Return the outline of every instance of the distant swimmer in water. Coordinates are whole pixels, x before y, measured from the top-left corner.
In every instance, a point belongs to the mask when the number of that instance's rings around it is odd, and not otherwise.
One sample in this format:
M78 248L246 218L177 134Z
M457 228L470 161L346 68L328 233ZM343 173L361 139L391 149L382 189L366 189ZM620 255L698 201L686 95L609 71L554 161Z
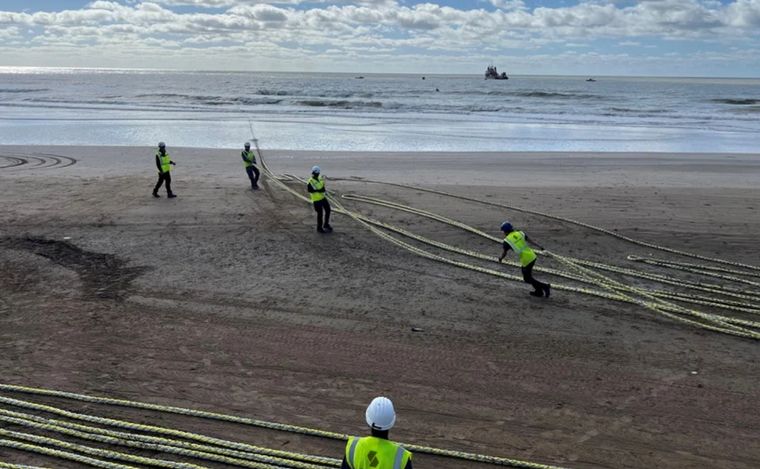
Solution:
M437 92L441 91L437 88L434 90Z

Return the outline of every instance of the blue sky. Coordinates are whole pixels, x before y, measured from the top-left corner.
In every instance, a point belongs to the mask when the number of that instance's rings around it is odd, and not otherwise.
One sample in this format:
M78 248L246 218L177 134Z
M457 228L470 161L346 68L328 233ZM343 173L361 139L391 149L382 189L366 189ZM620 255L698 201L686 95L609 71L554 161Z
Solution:
M251 70L442 73L480 73L489 62L512 74L642 75L699 76L760 76L760 0L549 0L432 0L425 2L406 0L110 0L81 1L4 0L0 5L0 66L55 66Z

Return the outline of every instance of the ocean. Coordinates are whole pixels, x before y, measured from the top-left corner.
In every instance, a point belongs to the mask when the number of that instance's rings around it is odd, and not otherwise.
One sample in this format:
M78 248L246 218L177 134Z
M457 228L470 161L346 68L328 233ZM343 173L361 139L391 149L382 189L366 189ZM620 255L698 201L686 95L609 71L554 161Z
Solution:
M236 148L251 137L251 125L263 148L300 150L355 151L563 151L760 153L760 79L597 77L594 82L575 76L511 76L509 80L484 80L482 73L469 76L413 75L363 75L308 73L184 72L168 71L23 68L0 67L0 144L44 145L153 145L164 140L169 146Z

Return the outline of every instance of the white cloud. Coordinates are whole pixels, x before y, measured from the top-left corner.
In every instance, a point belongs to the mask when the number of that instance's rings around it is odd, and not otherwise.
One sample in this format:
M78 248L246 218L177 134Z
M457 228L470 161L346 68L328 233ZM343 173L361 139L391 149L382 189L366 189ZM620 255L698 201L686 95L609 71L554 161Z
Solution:
M560 43L572 48L594 49L594 40L602 38L612 39L609 43L644 50L654 41L669 47L665 40L680 39L710 43L741 44L743 48L757 51L757 43L760 38L760 0L737 0L726 5L714 0L646 0L632 5L606 0L587 1L568 7L527 9L521 0L487 0L498 10L474 9L465 10L429 3L407 6L392 0L323 3L310 1L308 9L298 5L301 0L158 0L127 3L114 1L97 0L80 9L55 12L16 13L0 11L0 37L6 46L2 61L29 53L57 51L63 58L86 54L92 60L108 60L104 55L86 52L107 46L108 53L126 60L171 49L174 55L185 46L191 54L206 46L208 52L198 66L221 62L244 53L264 54L283 63L292 63L297 56L314 64L326 56L333 61L350 56L354 60L400 60L414 50L418 61L422 55L457 56L462 64L487 52L488 57L535 54L546 44ZM175 5L192 5L217 9L176 10ZM34 32L25 45L17 45L27 28ZM591 50L589 57L607 57L605 50Z

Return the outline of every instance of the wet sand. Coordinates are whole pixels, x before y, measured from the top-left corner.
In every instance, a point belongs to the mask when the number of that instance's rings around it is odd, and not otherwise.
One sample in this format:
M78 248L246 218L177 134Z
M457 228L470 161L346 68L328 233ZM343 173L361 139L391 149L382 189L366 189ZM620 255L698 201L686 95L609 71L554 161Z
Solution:
M760 418L756 404L760 396L760 344L693 328L656 316L643 308L558 291L548 301L527 296L528 286L425 260L392 246L342 215L335 215L333 235L315 233L313 209L265 180L261 191L250 192L238 150L168 148L178 165L172 176L177 199L151 197L155 177L152 148L0 147L0 322L0 382L144 400L243 415L349 433L364 433L363 409L375 394L392 397L400 417L391 437L402 441L575 467L689 467L752 468L760 465ZM264 151L274 171L306 176L313 163L321 165L331 190L371 195L434 211L495 234L506 217L555 252L628 266L625 256L652 252L573 225L397 187L332 179L356 177L415 184L560 215L605 227L636 238L707 255L760 265L757 235L760 231L760 155L592 154L572 153L370 154ZM163 416L160 423L276 447L340 456L340 443ZM347 207L443 242L498 256L501 246L450 227L379 207L346 202ZM0 460L61 467L76 465L0 448ZM415 467L481 467L419 455ZM120 410L136 419L142 413Z

